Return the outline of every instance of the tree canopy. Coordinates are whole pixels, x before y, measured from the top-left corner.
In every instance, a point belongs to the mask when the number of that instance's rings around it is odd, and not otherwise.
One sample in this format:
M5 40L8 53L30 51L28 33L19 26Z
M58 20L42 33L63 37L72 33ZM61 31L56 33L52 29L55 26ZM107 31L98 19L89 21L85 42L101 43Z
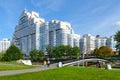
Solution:
M72 47L69 45L66 46L62 45L58 45L60 46L53 47L52 51L53 57L54 57L58 59L63 59L74 58L78 58L80 55L80 51L79 47Z
M119 31L117 32L116 32L115 36L115 40L119 42L120 42L120 31Z
M116 46L117 50L120 56L120 31L119 31L117 32L116 32L115 36L115 40L118 42Z
M92 53L93 56L99 56L99 49L97 48L96 47Z
M7 52L3 51L1 52L0 53L0 61L2 61L5 53Z
M99 57L106 58L107 58L113 55L114 54L111 48L107 46L102 46L98 49L99 48L94 49L94 52L93 50L92 55Z
M51 58L52 56L52 48L49 44L46 48L46 51L49 57Z
M21 52L18 47L14 46L16 45L11 45L6 51L6 52L3 57L4 62L5 61L9 61L14 60L23 59L23 56Z
M34 51L33 49L30 53L30 56L32 61L38 61L43 60L44 56L44 52L43 51L34 49Z
M75 58L76 58L80 57L80 51L79 47L71 47L70 45L64 46L66 45L58 45L60 46L56 46L54 47L48 46L46 47L47 57L51 58L62 59ZM35 50L37 49L34 50L30 52L31 60L33 61L37 61L42 59L46 56L44 56L44 52L40 50Z

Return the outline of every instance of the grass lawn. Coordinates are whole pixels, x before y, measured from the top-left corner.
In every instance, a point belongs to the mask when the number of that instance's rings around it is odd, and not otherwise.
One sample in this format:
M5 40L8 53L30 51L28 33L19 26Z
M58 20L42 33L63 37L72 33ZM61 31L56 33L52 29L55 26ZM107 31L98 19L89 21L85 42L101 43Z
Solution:
M34 68L34 66L30 66L18 63L14 62L0 62L0 71L7 70L18 70L23 69Z
M120 80L120 70L106 70L102 69L90 68L86 68L70 67L62 67L64 68L59 68L48 70L43 71L39 72L27 73L23 74L19 74L7 76L4 76L0 77L0 80Z
M116 59L120 59L120 55L113 55L115 56L111 56L111 58Z

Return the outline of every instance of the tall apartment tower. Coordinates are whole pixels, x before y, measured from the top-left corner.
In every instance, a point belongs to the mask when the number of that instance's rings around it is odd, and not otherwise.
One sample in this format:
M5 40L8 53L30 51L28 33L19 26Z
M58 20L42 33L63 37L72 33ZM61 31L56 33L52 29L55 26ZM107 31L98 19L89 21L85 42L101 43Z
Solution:
M13 35L13 42L15 45L19 47L19 48L25 56L29 56L29 52L34 49L39 49L40 44L39 43L40 32L39 31L40 26L44 23L44 19L40 18L39 19L39 14L33 11L31 12L29 12L25 9L22 13L19 19L18 25L15 27L15 31Z
M70 23L57 20L52 20L48 22L47 22L42 26L40 28L40 33L41 37L40 38L40 42L41 46L40 49L45 51L47 45L53 46L64 45L71 45L72 47L76 46L79 47L79 45L80 35L74 34L72 29Z
M107 46L109 46L115 53L116 51L116 47L115 46L117 45L117 41L115 41L113 36L110 36L107 40L107 44L106 42Z
M91 50L92 52L95 48L95 37L90 34L86 34L82 36L84 37L82 39L81 37L80 44L80 48L82 52L82 53L87 55L91 54Z
M99 36L100 37L96 36L95 42L96 48L100 48L102 46L106 46L107 45L106 42L107 44L107 39L109 38L105 37L101 37Z
M71 45L72 47L76 46L79 47L79 45L80 35L76 34L75 35L71 27L70 23L62 21L56 20L52 20L48 22L44 22L46 21L42 18L40 18L38 13L31 11L33 12L27 12L29 11L25 10L21 13L23 14L20 16L18 25L15 27L15 31L13 37L13 42L16 46L20 47L19 48L25 56L29 56L29 52L33 50L34 49L36 49L46 51L46 48L49 44L50 46L67 45Z
M44 23L41 27L40 25L39 32L39 46L40 44L39 49L40 50L41 50L45 51L47 46L49 45L49 25L47 21L46 23Z
M56 20L53 20L49 22L49 42L51 46L66 45L71 45L72 47L76 46L80 47L79 46L80 35L74 34L70 24L71 23Z
M0 52L5 51L10 47L11 43L9 39L6 38L1 41L0 42Z

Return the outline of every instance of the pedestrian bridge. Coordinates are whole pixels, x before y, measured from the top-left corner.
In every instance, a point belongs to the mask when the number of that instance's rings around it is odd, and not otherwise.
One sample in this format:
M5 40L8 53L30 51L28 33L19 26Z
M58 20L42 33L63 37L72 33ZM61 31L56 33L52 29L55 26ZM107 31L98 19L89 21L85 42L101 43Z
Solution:
M88 61L86 62L96 61L105 62L109 62L107 60L96 58L92 58L88 59L84 59L71 62L66 63L61 66L66 66L78 64L83 63L84 65L84 62Z

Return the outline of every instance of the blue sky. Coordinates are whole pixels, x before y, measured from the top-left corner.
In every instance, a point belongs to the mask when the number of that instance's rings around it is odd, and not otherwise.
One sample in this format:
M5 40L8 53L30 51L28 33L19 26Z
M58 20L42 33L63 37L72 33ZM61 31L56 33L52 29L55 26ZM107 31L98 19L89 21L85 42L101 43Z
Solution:
M53 19L56 19L64 21L70 22L75 33L82 35L85 34L89 33L95 36L95 35L108 36L114 35L116 32L116 31L120 30L120 0L0 0L0 36L0 40L3 38L7 38L12 39L12 37L14 30L15 27L18 23L19 18L22 12L25 8L29 11L35 11L39 13L40 17L44 18L47 21L49 21Z

